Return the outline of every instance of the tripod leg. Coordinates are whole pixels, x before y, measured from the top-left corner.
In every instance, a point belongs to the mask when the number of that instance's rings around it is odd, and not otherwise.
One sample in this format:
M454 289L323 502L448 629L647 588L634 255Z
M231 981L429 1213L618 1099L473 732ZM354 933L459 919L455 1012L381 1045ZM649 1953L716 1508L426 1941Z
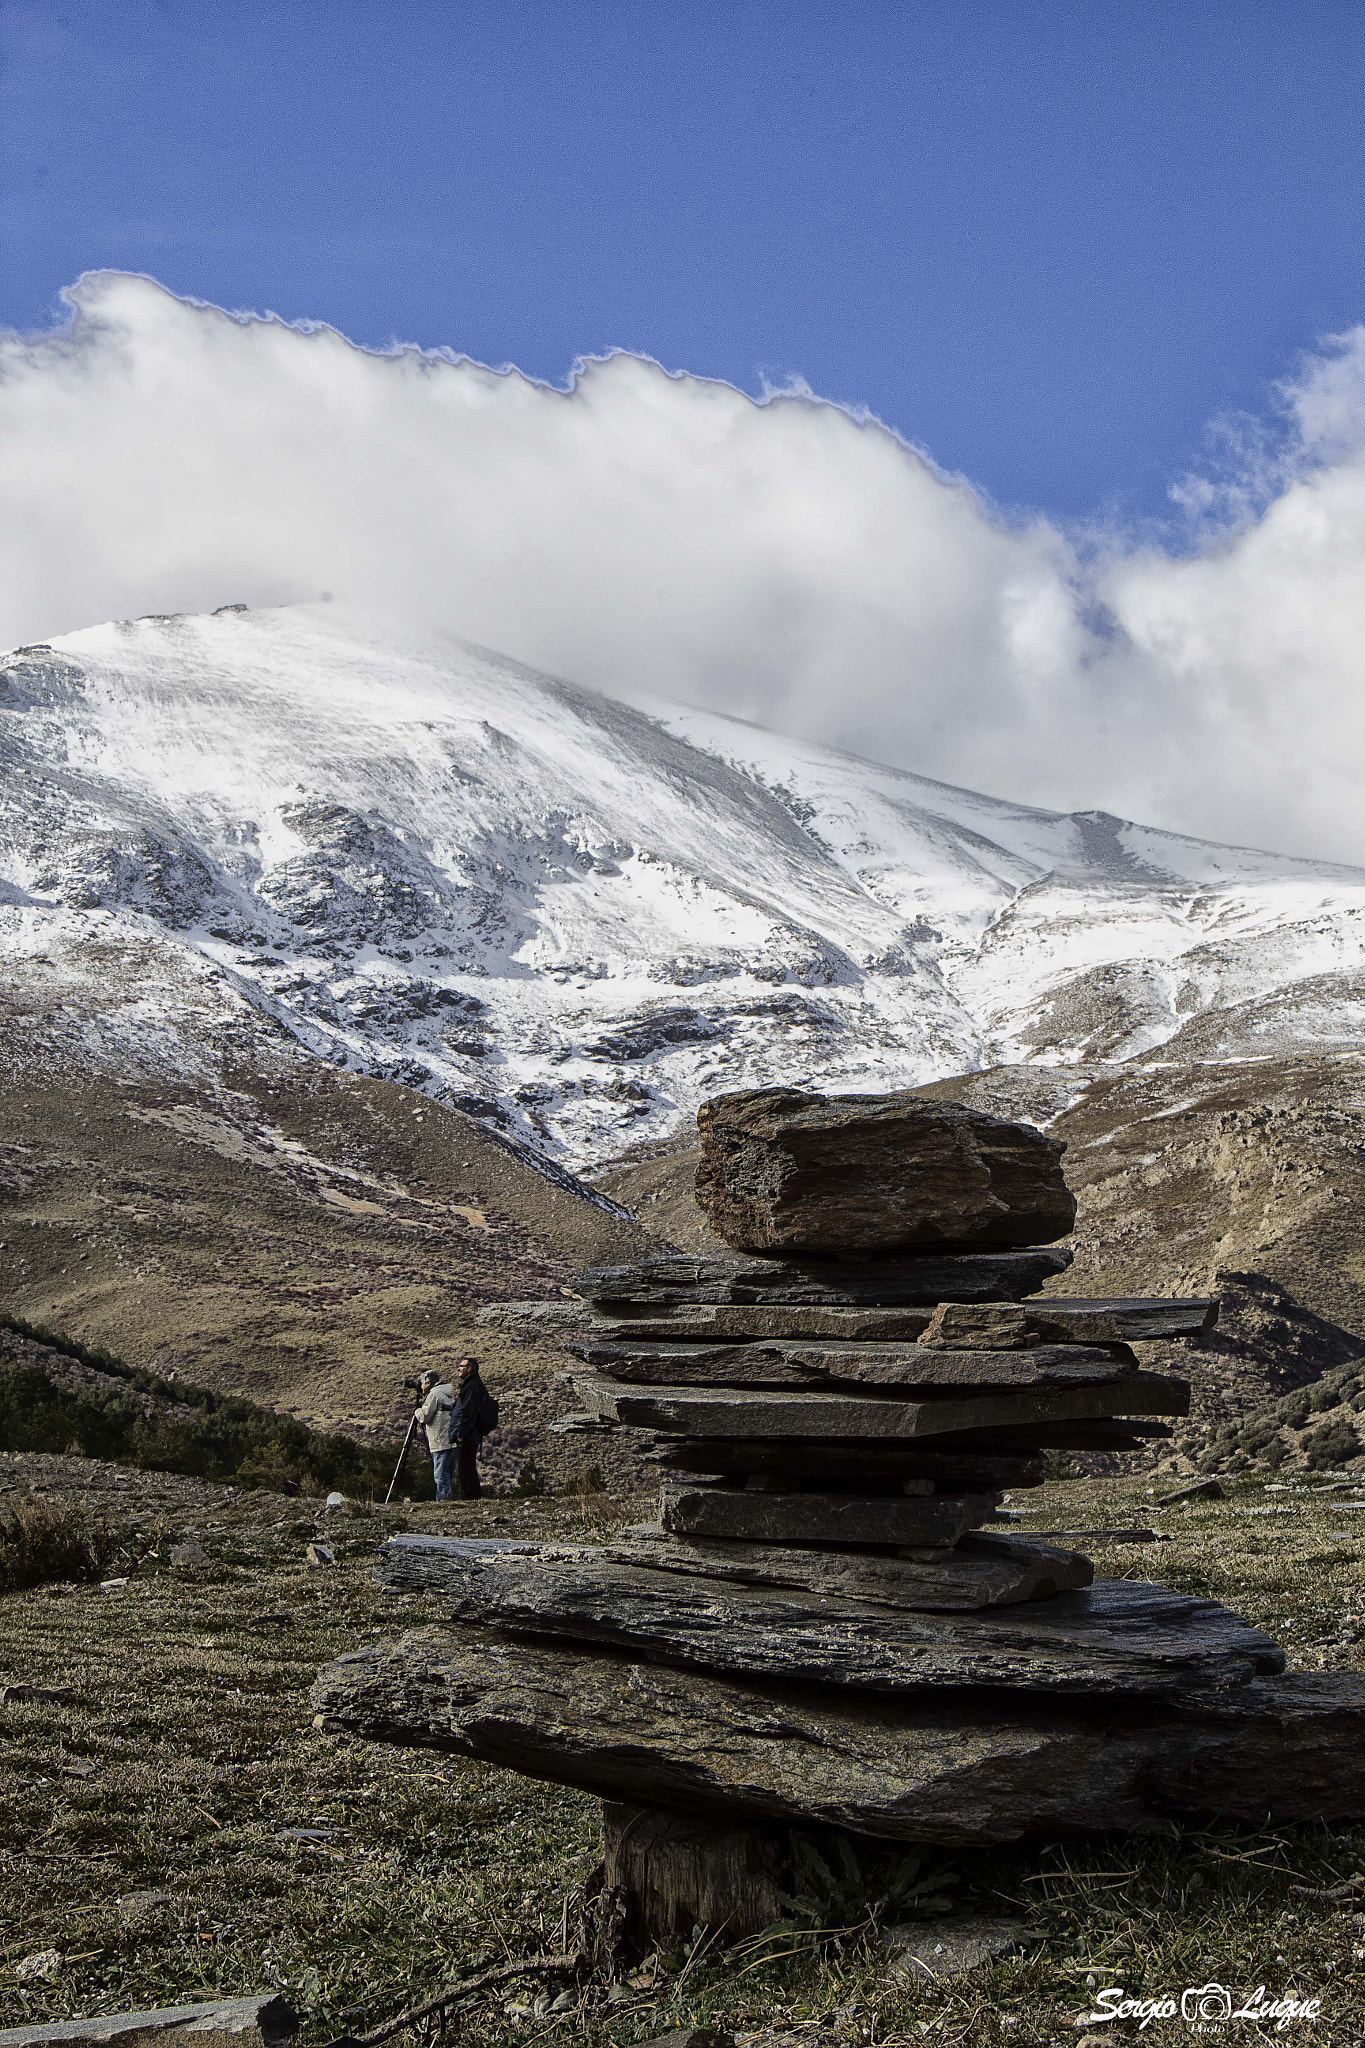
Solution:
M385 1496L384 1505L389 1505L400 1479L416 1426L416 1416L409 1423L394 1473Z

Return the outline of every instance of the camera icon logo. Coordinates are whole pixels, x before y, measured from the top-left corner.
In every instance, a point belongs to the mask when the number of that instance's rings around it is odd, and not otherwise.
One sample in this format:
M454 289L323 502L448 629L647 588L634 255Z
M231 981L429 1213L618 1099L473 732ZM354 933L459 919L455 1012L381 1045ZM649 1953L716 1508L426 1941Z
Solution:
M1215 2023L1229 2020L1232 2010L1232 1995L1219 1983L1211 1982L1204 1986L1188 1988L1183 1992L1181 2002L1181 2016L1187 2022Z

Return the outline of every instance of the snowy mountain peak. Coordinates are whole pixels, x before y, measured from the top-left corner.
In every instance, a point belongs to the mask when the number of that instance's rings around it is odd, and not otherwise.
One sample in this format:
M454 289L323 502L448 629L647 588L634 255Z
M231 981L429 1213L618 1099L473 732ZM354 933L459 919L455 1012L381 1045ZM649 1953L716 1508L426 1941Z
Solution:
M852 1090L902 1086L1002 1061L1124 1060L1165 1047L1173 1057L1246 1057L1299 1045L1354 1047L1364 1015L1365 873L1198 841L1090 811L1064 815L1011 804L675 704L622 703L455 641L414 636L328 605L113 622L0 658L0 945L9 975L50 986L62 1055L120 1071L202 1070L280 1043L441 1094L548 1154L582 1165L675 1129L716 1089L781 1080Z

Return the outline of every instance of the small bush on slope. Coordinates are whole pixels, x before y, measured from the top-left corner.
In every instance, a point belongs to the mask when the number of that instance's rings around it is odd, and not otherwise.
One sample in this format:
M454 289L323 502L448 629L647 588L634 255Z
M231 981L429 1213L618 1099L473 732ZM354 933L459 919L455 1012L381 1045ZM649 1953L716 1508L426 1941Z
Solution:
M1251 1468L1277 1469L1291 1461L1317 1471L1347 1465L1363 1452L1356 1421L1365 1416L1365 1360L1356 1359L1335 1368L1313 1384L1295 1390L1243 1422L1227 1422L1212 1433L1199 1466L1205 1472L1235 1472Z
M359 1496L385 1490L393 1467L393 1451L366 1446L343 1434L319 1432L244 1399L162 1380L56 1334L6 1317L0 1327L23 1341L6 1349L0 1335L0 1441L8 1451L70 1453L201 1478L314 1493L334 1487ZM404 1481L404 1491L415 1498L432 1491L428 1461L412 1455ZM59 1366L66 1358L86 1369L76 1383L65 1380Z
M0 1593L57 1581L86 1581L99 1579L119 1549L120 1535L111 1524L74 1500L54 1501L37 1497L0 1508Z

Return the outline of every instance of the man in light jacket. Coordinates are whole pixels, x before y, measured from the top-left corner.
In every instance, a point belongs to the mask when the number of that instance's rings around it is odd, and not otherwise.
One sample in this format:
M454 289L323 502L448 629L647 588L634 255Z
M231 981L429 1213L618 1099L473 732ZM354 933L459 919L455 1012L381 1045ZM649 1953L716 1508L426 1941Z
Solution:
M432 1459L437 1499L444 1502L451 1500L457 1460L456 1435L456 1418L457 1396L451 1383L440 1379L436 1373L429 1371L421 1374L420 1387L422 1402L415 1412L415 1419L423 1425Z

